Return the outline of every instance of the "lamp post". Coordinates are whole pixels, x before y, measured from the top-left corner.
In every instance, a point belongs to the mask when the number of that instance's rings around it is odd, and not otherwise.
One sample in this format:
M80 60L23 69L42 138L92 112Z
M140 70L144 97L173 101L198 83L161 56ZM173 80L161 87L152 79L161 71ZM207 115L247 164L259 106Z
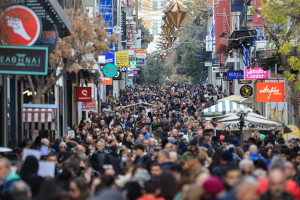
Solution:
M243 145L243 128L245 124L244 117L249 113L246 113L242 111L241 111L237 113L237 116L241 117L240 118L240 128L239 126L240 130L240 136L241 148Z

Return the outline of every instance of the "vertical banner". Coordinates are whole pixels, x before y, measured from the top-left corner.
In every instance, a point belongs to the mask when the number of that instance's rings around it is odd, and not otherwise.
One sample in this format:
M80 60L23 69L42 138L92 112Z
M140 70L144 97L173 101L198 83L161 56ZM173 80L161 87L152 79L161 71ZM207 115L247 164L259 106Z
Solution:
M103 18L104 23L105 25L105 29L107 33L108 36L112 36L113 34L114 19L113 16L113 0L100 0L99 5L99 13ZM113 47L113 43L110 44L110 48L112 51Z
M263 26L263 18L255 11L253 15L252 21L252 25L255 26ZM261 5L261 1L260 3L261 0L252 0L252 4L254 8L256 8L260 9Z
M288 120L288 113L287 106L287 102L271 102L270 104L271 110L270 108L271 112L270 119L276 121L280 123L284 123L287 124Z
M229 26L230 28L230 20L229 1L225 1L221 0L219 2L215 12L215 40L216 38L215 47L215 53L219 54L226 50L227 39L229 38L230 31Z

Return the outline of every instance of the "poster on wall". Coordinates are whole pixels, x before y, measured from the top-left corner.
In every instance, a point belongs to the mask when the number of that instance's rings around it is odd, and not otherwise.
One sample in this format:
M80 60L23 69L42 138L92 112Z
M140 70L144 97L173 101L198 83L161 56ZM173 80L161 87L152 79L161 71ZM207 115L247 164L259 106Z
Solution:
M270 119L276 121L280 123L284 123L287 124L288 116L287 102L271 102L270 104L271 110L270 108L271 112Z

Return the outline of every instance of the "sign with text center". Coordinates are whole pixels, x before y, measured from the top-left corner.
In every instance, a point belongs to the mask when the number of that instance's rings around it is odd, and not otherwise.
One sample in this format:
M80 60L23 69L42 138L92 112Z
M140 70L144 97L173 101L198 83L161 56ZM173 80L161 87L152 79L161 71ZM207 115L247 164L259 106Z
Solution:
M40 75L47 75L48 71L48 47L39 47L17 46L0 46L0 74L17 74Z

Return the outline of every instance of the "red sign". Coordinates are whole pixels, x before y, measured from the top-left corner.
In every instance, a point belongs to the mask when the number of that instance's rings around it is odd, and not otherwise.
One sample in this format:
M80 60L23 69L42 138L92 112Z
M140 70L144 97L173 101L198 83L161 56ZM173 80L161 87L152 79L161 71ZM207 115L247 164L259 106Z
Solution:
M284 90L284 83L282 82L257 82L257 91L256 89L257 97L257 102L284 102L285 95Z
M17 6L12 6L8 8L2 13L1 17L1 21L4 22L1 27L2 30L6 30L0 36L1 40L8 45L13 45L30 46L34 44L40 35L41 29L40 20L34 11L27 7L19 5L15 5Z
M97 110L97 106L96 101L93 101L89 102L85 102L84 101L82 110L85 111L96 111Z
M261 26L265 25L263 23L263 19L255 10L252 20L252 25L255 26ZM252 0L252 3L254 8L259 8L257 9L261 10L260 7L261 7L261 3L260 1L262 0Z
M91 87L76 87L76 101L79 102L91 102L92 100L92 94Z
M219 1L218 6L216 9L215 14L215 37L216 41L215 46L215 53L220 54L224 51L226 50L227 39L229 38L230 30L229 25L230 27L230 19L229 2L231 1L225 1L221 0L223 1Z

